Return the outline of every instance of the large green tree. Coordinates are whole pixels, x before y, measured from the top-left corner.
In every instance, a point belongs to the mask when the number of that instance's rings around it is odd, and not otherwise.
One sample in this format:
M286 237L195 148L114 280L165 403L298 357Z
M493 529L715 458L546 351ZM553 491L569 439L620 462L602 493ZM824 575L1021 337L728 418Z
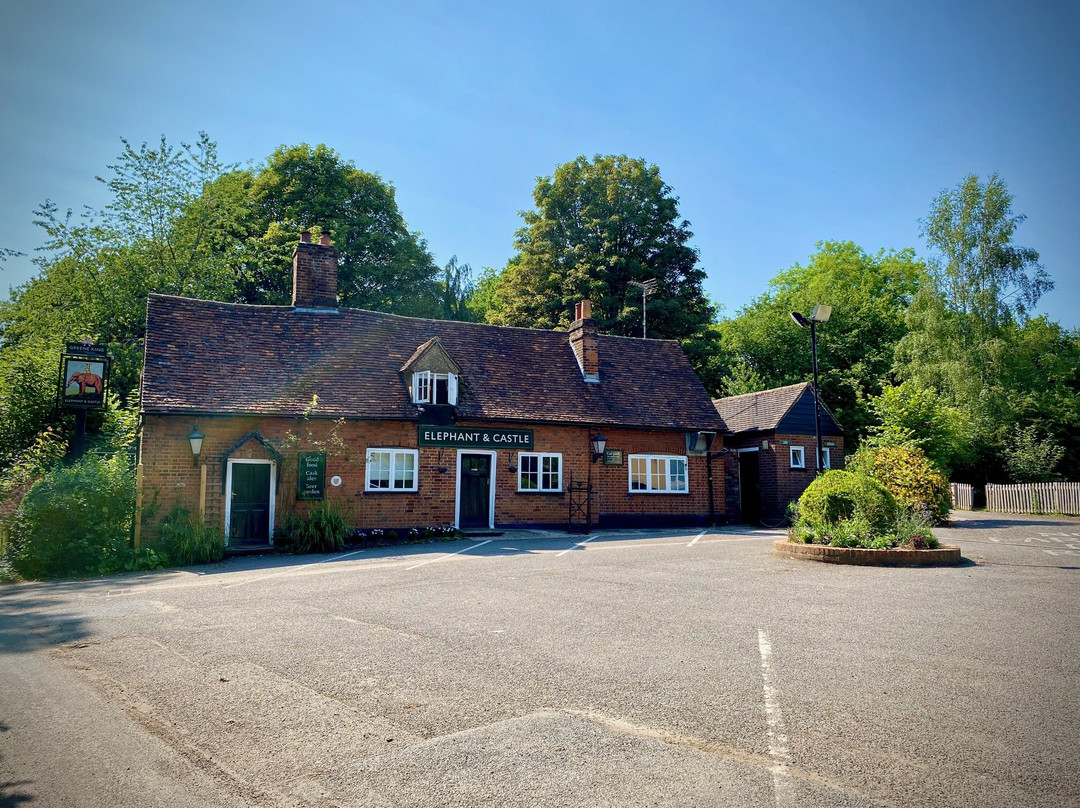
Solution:
M1013 244L1013 236L1025 217L1012 211L1013 197L997 174L983 182L973 174L952 189L944 190L933 202L928 216L922 223L924 237L934 253L931 263L931 282L920 291L907 313L908 333L896 348L896 375L939 394L945 403L962 411L970 426L974 451L970 464L955 470L958 478L978 482L1007 479L1007 445L1017 431L1035 427L1066 447L1066 463L1080 461L1080 412L1076 404L1080 388L1080 338L1041 317L1029 318L1041 295L1054 287L1035 250Z
M794 311L808 315L816 303L833 306L831 320L817 328L819 373L822 396L853 446L875 419L868 400L879 394L890 375L895 343L906 333L905 312L927 271L911 249L869 254L851 242L822 242L805 266L797 264L770 280L769 290L738 311L736 316L718 323L722 346L715 360L723 377L722 394L733 395L812 379L810 332L798 328L789 315Z
M544 328L567 327L573 318L574 303L585 298L592 300L593 314L602 332L628 336L642 336L642 289L631 284L656 279L656 292L647 299L648 337L687 340L706 337L715 311L702 290L705 273L698 265L698 252L689 244L692 234L689 223L679 216L678 199L661 177L657 167L637 158L596 155L592 160L582 157L559 166L551 177L539 177L533 194L535 209L521 212L524 224L516 233L515 245L517 252L495 282L495 288L485 287L487 321L495 324Z
M280 146L258 169L233 172L220 178L206 193L225 207L225 226L219 229L218 250L226 256L235 282L235 299L241 302L287 305L292 297L291 255L300 231L312 229L330 235L339 255L339 297L343 305L405 314L435 316L440 314L439 271L420 234L410 231L396 203L394 187L375 174L361 170L325 145Z

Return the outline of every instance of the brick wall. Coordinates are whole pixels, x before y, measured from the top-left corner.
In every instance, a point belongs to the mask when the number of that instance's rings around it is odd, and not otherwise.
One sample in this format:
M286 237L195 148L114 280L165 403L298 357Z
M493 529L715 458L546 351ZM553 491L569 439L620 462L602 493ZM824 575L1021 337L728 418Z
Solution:
M752 436L739 436L729 439L728 444L734 448L758 447L759 471L761 498L761 517L763 521L772 522L786 518L789 503L798 499L806 488L816 478L815 467L816 441L814 435L758 433ZM830 436L822 440L836 444L824 447L830 449L831 468L838 469L844 466L843 438ZM803 447L805 469L792 468L790 462L790 449L793 445ZM766 439L769 444L768 450L761 447Z
M197 423L205 436L200 462L207 467L206 524L225 527L225 499L222 457L243 436L256 430L283 454L277 469L276 522L318 504L296 501L296 451L320 450L319 443L336 442L345 452L328 451L326 465L326 495L348 507L353 525L365 528L453 524L457 483L457 448L419 448L418 492L366 492L364 462L367 448L417 448L417 424L409 422L332 421L227 416L203 417ZM684 433L604 428L609 448L623 450L624 466L607 466L589 461L588 428L521 424L534 430L534 451L563 454L563 493L517 492L517 474L510 471L511 460L518 466L516 451L497 451L494 497L496 526L561 526L567 523L569 481L592 481L594 487L593 520L602 524L704 524L709 513L705 458L691 455L688 462L688 495L629 492L629 455L638 453L686 455ZM144 502L157 501L156 511L144 521L144 536L152 540L157 522L177 505L197 514L200 494L200 469L195 467L187 437L195 422L190 416L146 416L141 437ZM725 518L725 475L722 463L714 461L714 503L719 520ZM229 455L233 459L271 459L264 445L251 439ZM343 479L340 488L329 485L335 474ZM484 425L461 422L460 427Z

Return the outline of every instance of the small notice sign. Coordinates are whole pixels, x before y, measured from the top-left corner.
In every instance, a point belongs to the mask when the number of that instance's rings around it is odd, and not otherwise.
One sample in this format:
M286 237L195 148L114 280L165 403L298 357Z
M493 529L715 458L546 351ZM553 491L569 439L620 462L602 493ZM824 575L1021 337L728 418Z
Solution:
M325 480L326 458L325 453L309 452L299 454L298 492L296 497L300 500L323 500L325 496Z
M603 458L605 466L622 466L624 463L624 457L623 450L615 449L606 449Z

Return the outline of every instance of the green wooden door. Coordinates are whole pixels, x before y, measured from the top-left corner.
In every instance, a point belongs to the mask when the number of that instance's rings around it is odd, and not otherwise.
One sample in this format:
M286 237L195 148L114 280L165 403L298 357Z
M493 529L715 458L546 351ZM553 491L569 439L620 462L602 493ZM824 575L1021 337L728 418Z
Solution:
M466 454L461 457L461 474L459 482L460 492L460 503L459 524L463 527L489 526L490 501L490 465L491 459L490 455Z
M233 463L232 467L230 525L230 543L268 543L270 539L270 485L271 465L264 463Z

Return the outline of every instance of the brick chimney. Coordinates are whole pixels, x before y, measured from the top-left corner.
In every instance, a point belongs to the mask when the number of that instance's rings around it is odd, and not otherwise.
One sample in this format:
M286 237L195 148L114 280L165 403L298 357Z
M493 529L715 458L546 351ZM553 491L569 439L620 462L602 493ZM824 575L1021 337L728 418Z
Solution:
M597 340L597 327L596 322L591 315L591 302L586 299L575 305L575 320L572 324L569 331L569 341L574 352L585 382L599 383L599 360Z
M310 231L303 231L300 236L300 241L293 250L293 289L292 306L299 308L337 308L338 272L338 254L327 235L321 236L318 244L313 243Z

